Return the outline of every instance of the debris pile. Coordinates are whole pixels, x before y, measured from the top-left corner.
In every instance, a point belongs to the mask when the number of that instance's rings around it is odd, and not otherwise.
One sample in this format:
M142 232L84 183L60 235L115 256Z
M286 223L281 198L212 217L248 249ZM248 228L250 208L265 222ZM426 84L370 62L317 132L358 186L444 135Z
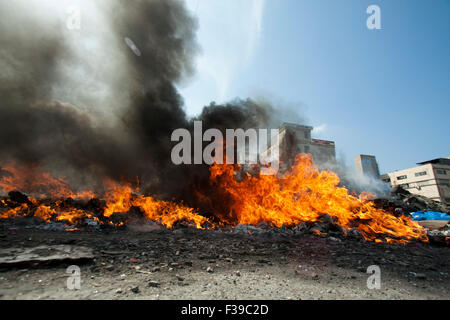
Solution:
M391 199L382 198L376 199L374 201L377 207L393 212L401 212L407 214L414 212L421 211L432 211L448 213L450 212L446 206L440 203L420 195L413 194L399 186L394 188L391 192Z
M394 190L392 198L373 200L373 196L364 192L358 197L339 185L340 178L331 171L321 171L315 166L311 155L300 155L296 157L296 161L291 170L282 177L274 176L254 176L248 175L242 180L237 180L234 175L240 169L230 165L215 165L210 168L210 179L209 192L197 191L199 208L179 202L159 200L150 196L140 195L138 188L134 188L127 184L110 183L109 188L101 195L88 189L87 197L66 197L76 193L67 188L52 188L56 195L48 195L35 198L13 188L17 184L4 181L9 190L8 196L0 200L0 219L41 219L47 223L40 228L58 231L75 231L80 230L99 231L105 228L128 228L132 223L148 221L152 221L154 225L142 227L146 229L158 229L160 225L170 229L192 228L225 232L268 236L310 234L323 237L346 238L350 237L367 241L389 243L428 242L427 230L412 219L411 212L421 210L443 211L441 205L425 198L413 195L400 188ZM441 234L444 243L448 241L447 233Z
M426 212L430 211L442 213L449 213L448 209L445 205L420 195L413 194L399 186L391 190L391 199L382 198L372 200L378 208L402 215L411 215L417 212ZM450 221L431 221L427 220L425 221L419 221L419 224L423 226L427 231L427 235L430 243L440 245L450 245Z
M30 205L29 216L20 216L4 220L4 224L9 220L10 226L9 231L17 231L21 228L26 229L37 229L49 231L83 231L98 232L112 230L128 229L139 232L166 229L165 226L155 221L146 220L140 208L133 207L125 214L115 213L107 218L103 215L106 205L105 201L95 198L87 201L68 199L61 202L60 206L68 205L73 209L90 212L91 218L81 217L77 219L62 220L55 217L45 220L36 217L36 211L39 207L33 207L33 199L18 191L13 191L5 198L1 202L9 207L19 207L24 204ZM348 229L341 227L331 215L324 214L315 221L307 221L296 225L276 227L263 221L257 225L238 224L237 226L219 227L210 225L206 229L212 232L227 233L272 239L282 238L294 236L312 235L328 239L332 241L341 241L350 239L364 241L364 237L357 227ZM450 229L448 225L444 230L427 229L430 242L434 244L449 244ZM378 205L383 204L385 209L392 210L399 216L406 215L405 208L400 206L392 200L379 199L374 202ZM181 220L171 227L175 233L200 231L196 226L188 221ZM391 242L389 238L380 237L374 241L392 243L396 242L407 243L400 238ZM47 205L51 205L49 199Z

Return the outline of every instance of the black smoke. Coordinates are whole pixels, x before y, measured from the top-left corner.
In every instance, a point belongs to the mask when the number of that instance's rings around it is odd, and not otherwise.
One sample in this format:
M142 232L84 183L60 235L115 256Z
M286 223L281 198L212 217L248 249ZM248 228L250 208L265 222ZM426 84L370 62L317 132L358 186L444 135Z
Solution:
M194 58L199 49L196 40L197 22L186 9L183 2L175 0L110 0L103 9L106 16L107 31L114 53L106 61L90 61L90 54L75 54L60 21L44 21L26 10L17 10L18 0L0 2L0 148L0 163L12 162L33 166L39 165L56 175L65 175L75 186L100 185L105 177L120 181L139 182L145 191L159 194L167 198L192 199L192 184L202 185L208 176L208 168L204 166L174 166L170 157L173 144L170 140L172 132L179 128L193 129L193 120L202 120L204 130L211 128L254 128L269 124L270 106L250 100L239 100L223 105L210 104L196 119L187 119L183 101L175 86L194 73ZM106 98L83 99L87 93L73 86L78 66L98 66L98 73L102 73L103 65L118 64L117 73L114 78L95 85L106 86L109 90ZM137 56L126 44L125 38L131 39L142 54ZM64 99L58 96L63 87ZM95 86L90 96L96 96Z

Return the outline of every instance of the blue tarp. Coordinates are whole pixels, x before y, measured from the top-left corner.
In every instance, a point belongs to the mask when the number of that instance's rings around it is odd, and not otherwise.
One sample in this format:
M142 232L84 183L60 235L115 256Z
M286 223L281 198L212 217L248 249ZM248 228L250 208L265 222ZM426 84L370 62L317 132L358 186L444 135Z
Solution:
M448 214L440 212L428 211L426 212L420 211L416 212L411 213L413 220L417 221L430 220L445 220L450 221L450 217Z

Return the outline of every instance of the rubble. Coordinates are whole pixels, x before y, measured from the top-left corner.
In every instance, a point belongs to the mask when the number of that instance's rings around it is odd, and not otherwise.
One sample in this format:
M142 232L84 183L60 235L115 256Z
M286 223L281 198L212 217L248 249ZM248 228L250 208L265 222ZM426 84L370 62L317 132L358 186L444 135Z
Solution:
M109 223L104 223L103 213L105 205L105 201L94 198L86 202L69 199L62 201L75 208L82 210L89 210L95 214L90 218L79 219L71 223L64 221L46 221L33 217L19 217L5 221L10 227L10 231L18 230L17 227L28 229L33 228L49 231L68 231L113 232L126 229L137 232L165 232L167 229L157 222L143 219L143 211L137 207L131 207L127 214L119 213L113 214ZM296 237L306 235L314 235L335 242L351 239L362 241L363 237L359 229L355 227L347 230L339 226L332 216L324 214L315 221L309 221L293 226L282 226L278 228L264 222L257 225L247 225L241 224L234 227L220 228L205 228L208 230L200 230L184 221L173 224L172 232L176 235L184 235L208 232L222 234L231 233L238 236L246 236L266 238L270 239ZM420 196L413 195L400 187L392 191L392 197L388 199L374 199L375 207L391 212L395 215L407 215L418 210L431 210L445 212L443 205ZM424 222L420 222L429 232L430 243L439 245L448 244L449 240L448 227L442 229L446 222ZM14 191L9 193L6 203L11 202L18 204L29 201L29 197L19 191ZM132 257L128 260L133 263L138 262L138 258ZM178 250L173 253L178 256L183 254L183 250ZM170 266L171 270L180 266L176 264ZM431 233L436 228L439 232ZM380 235L380 239L382 242L384 236Z
M399 186L394 188L391 192L391 199L382 198L376 199L374 201L377 207L384 209L388 211L406 214L419 211L434 211L446 213L450 213L449 212L448 208L444 205L438 202L432 200L420 195L413 194Z
M450 245L450 230L448 229L443 231L435 230L429 230L428 232L428 236L430 243L430 244L441 245Z

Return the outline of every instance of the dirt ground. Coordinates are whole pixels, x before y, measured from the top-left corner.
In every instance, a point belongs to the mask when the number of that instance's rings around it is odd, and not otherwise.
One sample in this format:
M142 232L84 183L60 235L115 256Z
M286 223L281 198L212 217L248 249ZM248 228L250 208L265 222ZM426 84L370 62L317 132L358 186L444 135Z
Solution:
M80 265L81 286L79 290L68 290L66 268L77 263L50 265L35 264L12 268L3 267L0 271L0 299L200 299L420 299L450 299L450 248L418 243L403 245L378 244L349 239L328 238L309 235L297 236L271 236L239 235L221 231L206 231L187 229L138 231L132 230L92 232L82 231L69 232L19 228L0 222L0 247L4 248L62 244L91 247L94 251L95 257L94 261ZM369 289L367 268L372 265L380 266L381 289Z

